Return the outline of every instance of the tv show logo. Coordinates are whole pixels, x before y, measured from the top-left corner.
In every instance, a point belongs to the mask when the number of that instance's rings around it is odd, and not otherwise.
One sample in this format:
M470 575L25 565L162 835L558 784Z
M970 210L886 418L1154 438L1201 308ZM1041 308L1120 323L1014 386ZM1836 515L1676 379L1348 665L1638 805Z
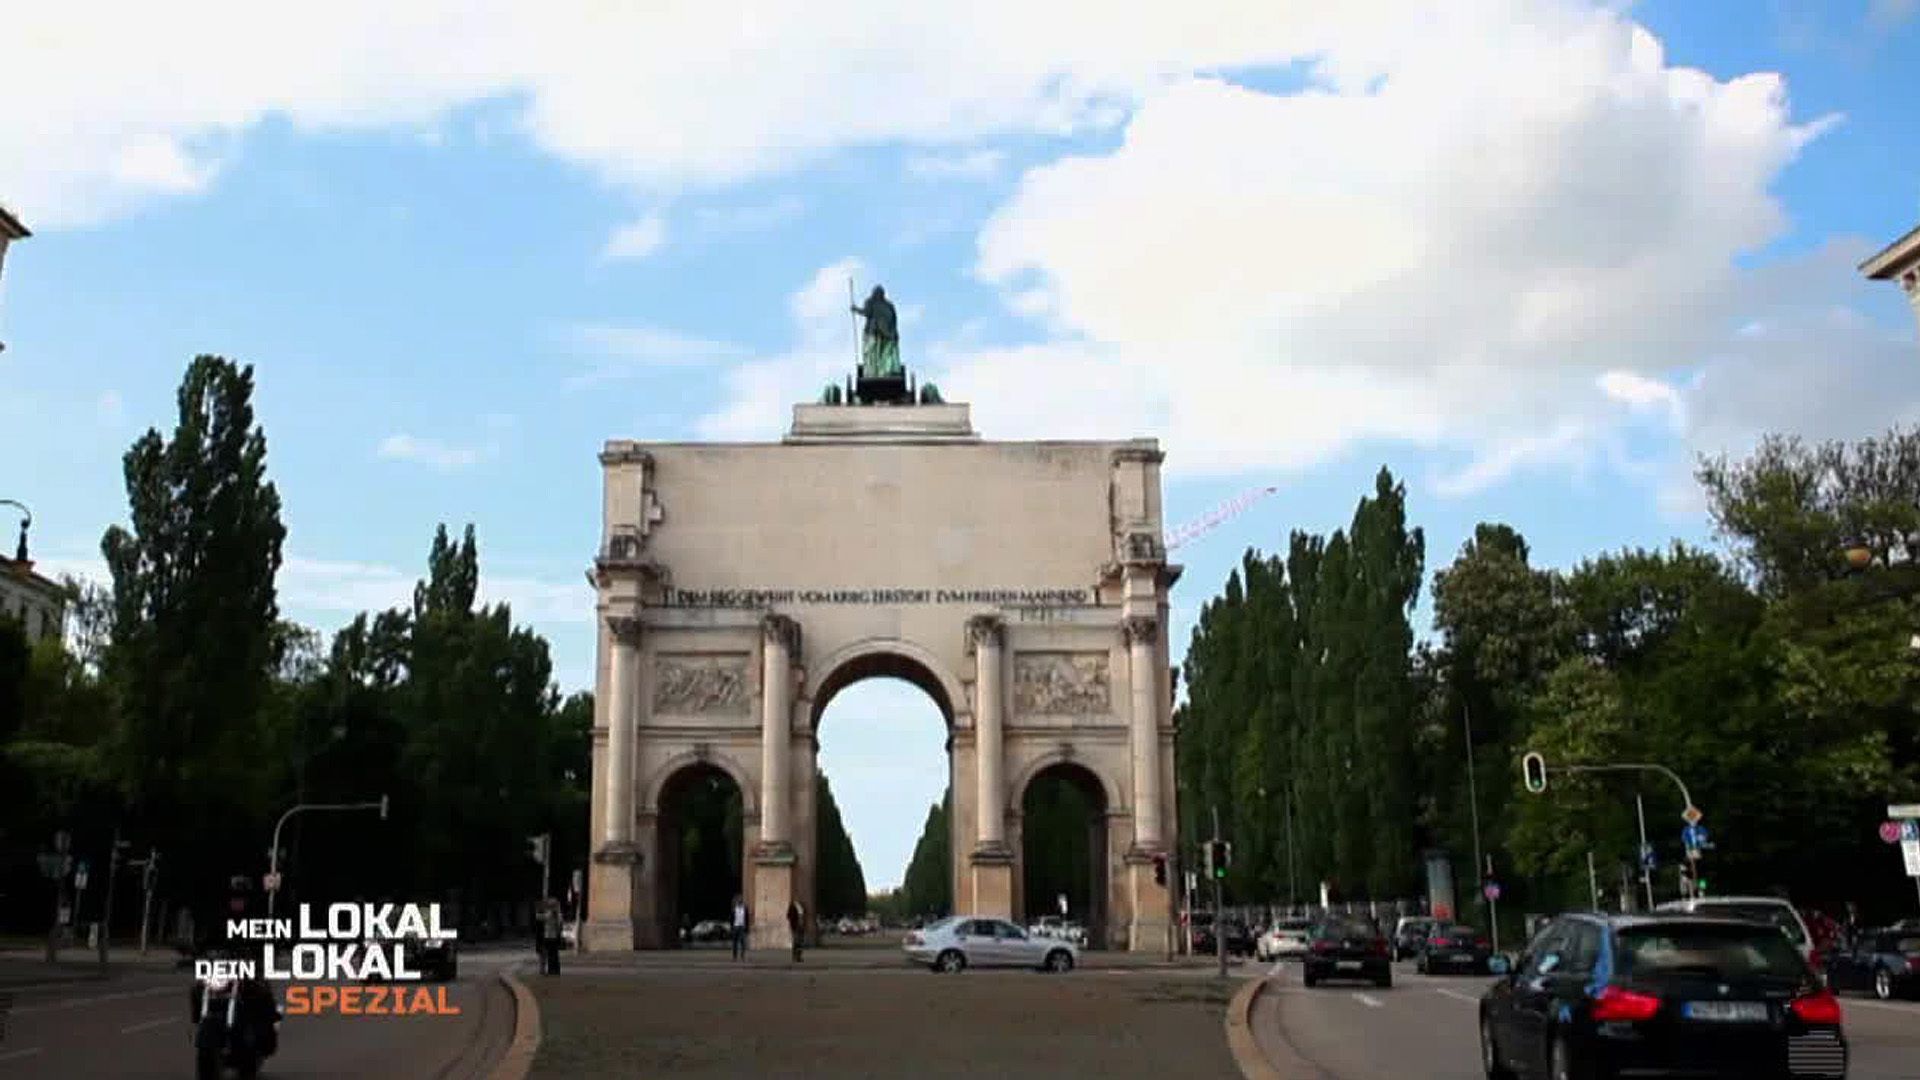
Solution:
M454 942L458 932L443 927L440 904L366 904L342 903L327 905L320 919L315 905L300 904L296 918L234 918L226 921L229 941L259 943L259 958L195 959L194 978L207 983L230 981L385 983L420 982L424 977L413 952L431 942ZM445 987L290 987L286 995L289 1014L337 1011L344 1015L433 1013L457 1014L462 1010L448 1002Z

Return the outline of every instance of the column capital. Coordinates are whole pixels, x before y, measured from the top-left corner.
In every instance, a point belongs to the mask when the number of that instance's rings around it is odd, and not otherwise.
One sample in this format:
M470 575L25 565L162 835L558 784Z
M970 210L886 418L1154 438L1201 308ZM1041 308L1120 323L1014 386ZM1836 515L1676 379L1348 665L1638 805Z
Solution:
M794 619L788 616L779 614L768 614L762 618L760 625L765 642L769 645L780 645L786 649L790 662L797 662L801 651L802 635L800 624Z
M606 617L606 624L618 644L630 646L638 645L642 634L642 621L639 617L630 615L615 615Z
M1127 616L1122 621L1122 630L1128 645L1144 644L1149 645L1156 643L1158 632L1158 620L1152 616Z
M1003 647L1005 643L1006 629L1006 622L1001 616L988 614L971 616L966 623L969 644L976 647L982 646Z

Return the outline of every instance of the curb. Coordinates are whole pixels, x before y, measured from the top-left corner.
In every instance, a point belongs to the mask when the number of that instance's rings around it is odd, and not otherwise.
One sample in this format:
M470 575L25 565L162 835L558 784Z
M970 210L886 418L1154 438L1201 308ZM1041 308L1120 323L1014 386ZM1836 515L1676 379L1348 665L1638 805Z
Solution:
M1269 979L1263 976L1247 980L1236 993L1226 1009L1225 1026L1228 1047L1242 1075L1249 1080L1284 1080L1261 1051L1254 1036L1251 1024L1251 1015L1255 1000L1267 987Z
M515 1024L513 1040L504 1056L489 1074L491 1080L525 1080L532 1067L542 1038L540 1013L536 1000L524 984L516 977L511 969L502 969L498 974L501 981L512 993L515 1004Z

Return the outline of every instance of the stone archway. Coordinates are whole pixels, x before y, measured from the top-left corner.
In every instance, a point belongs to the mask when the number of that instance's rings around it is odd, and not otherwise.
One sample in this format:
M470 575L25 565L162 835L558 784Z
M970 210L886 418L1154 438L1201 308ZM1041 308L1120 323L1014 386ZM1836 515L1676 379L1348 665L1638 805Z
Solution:
M801 405L783 442L746 444L608 443L601 456L605 485L602 546L591 572L600 616L587 946L597 950L657 947L662 843L657 791L680 767L704 760L739 783L752 834L744 860L755 947L788 945L784 911L795 896L811 899L816 723L835 691L867 676L895 675L923 688L948 717L956 910L1011 918L1016 912L1018 799L1032 773L1066 752L1100 780L1107 819L1110 920L1116 945L1156 952L1172 946L1172 895L1154 872L1167 858L1175 824L1166 596L1180 569L1167 563L1161 538L1159 452L1154 442L984 442L971 430L967 405Z
M1126 854L1124 844L1116 849L1114 823L1126 820L1125 810L1119 803L1119 786L1096 766L1081 760L1068 746L1031 761L1012 790L1014 823L1012 842L1017 858L1015 912L1028 924L1043 916L1064 915L1079 921L1087 929L1089 947L1104 948L1114 938L1110 914L1116 903L1112 864ZM1084 862L1036 867L1030 861L1034 855L1029 832L1037 796L1058 796L1064 786L1084 804L1084 817L1076 824L1085 831L1082 844L1067 843ZM1072 899L1064 913L1054 905L1055 894ZM1044 875L1053 888L1034 890L1035 879Z

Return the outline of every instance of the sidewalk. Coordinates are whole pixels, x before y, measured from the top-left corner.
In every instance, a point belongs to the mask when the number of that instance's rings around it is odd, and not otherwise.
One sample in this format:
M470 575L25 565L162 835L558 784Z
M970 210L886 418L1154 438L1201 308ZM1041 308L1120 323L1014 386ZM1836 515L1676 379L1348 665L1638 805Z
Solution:
M115 947L110 951L108 964L102 969L95 951L79 947L62 948L55 963L46 963L44 947L31 948L17 947L0 949L0 990L30 985L106 981L128 972L162 972L180 969L181 959L172 947L150 949L147 957L140 956L136 946Z
M791 955L784 949L750 951L745 962L735 962L727 945L704 945L664 950L563 954L563 966L592 970L638 970L699 967L719 969L762 966L792 967ZM812 969L889 969L904 966L907 962L897 943L861 943L839 943L805 950L803 963ZM1170 960L1164 955L1092 950L1080 952L1079 967L1083 970L1207 970L1217 965L1215 957L1175 957ZM1229 972L1245 971L1245 963L1230 963Z

